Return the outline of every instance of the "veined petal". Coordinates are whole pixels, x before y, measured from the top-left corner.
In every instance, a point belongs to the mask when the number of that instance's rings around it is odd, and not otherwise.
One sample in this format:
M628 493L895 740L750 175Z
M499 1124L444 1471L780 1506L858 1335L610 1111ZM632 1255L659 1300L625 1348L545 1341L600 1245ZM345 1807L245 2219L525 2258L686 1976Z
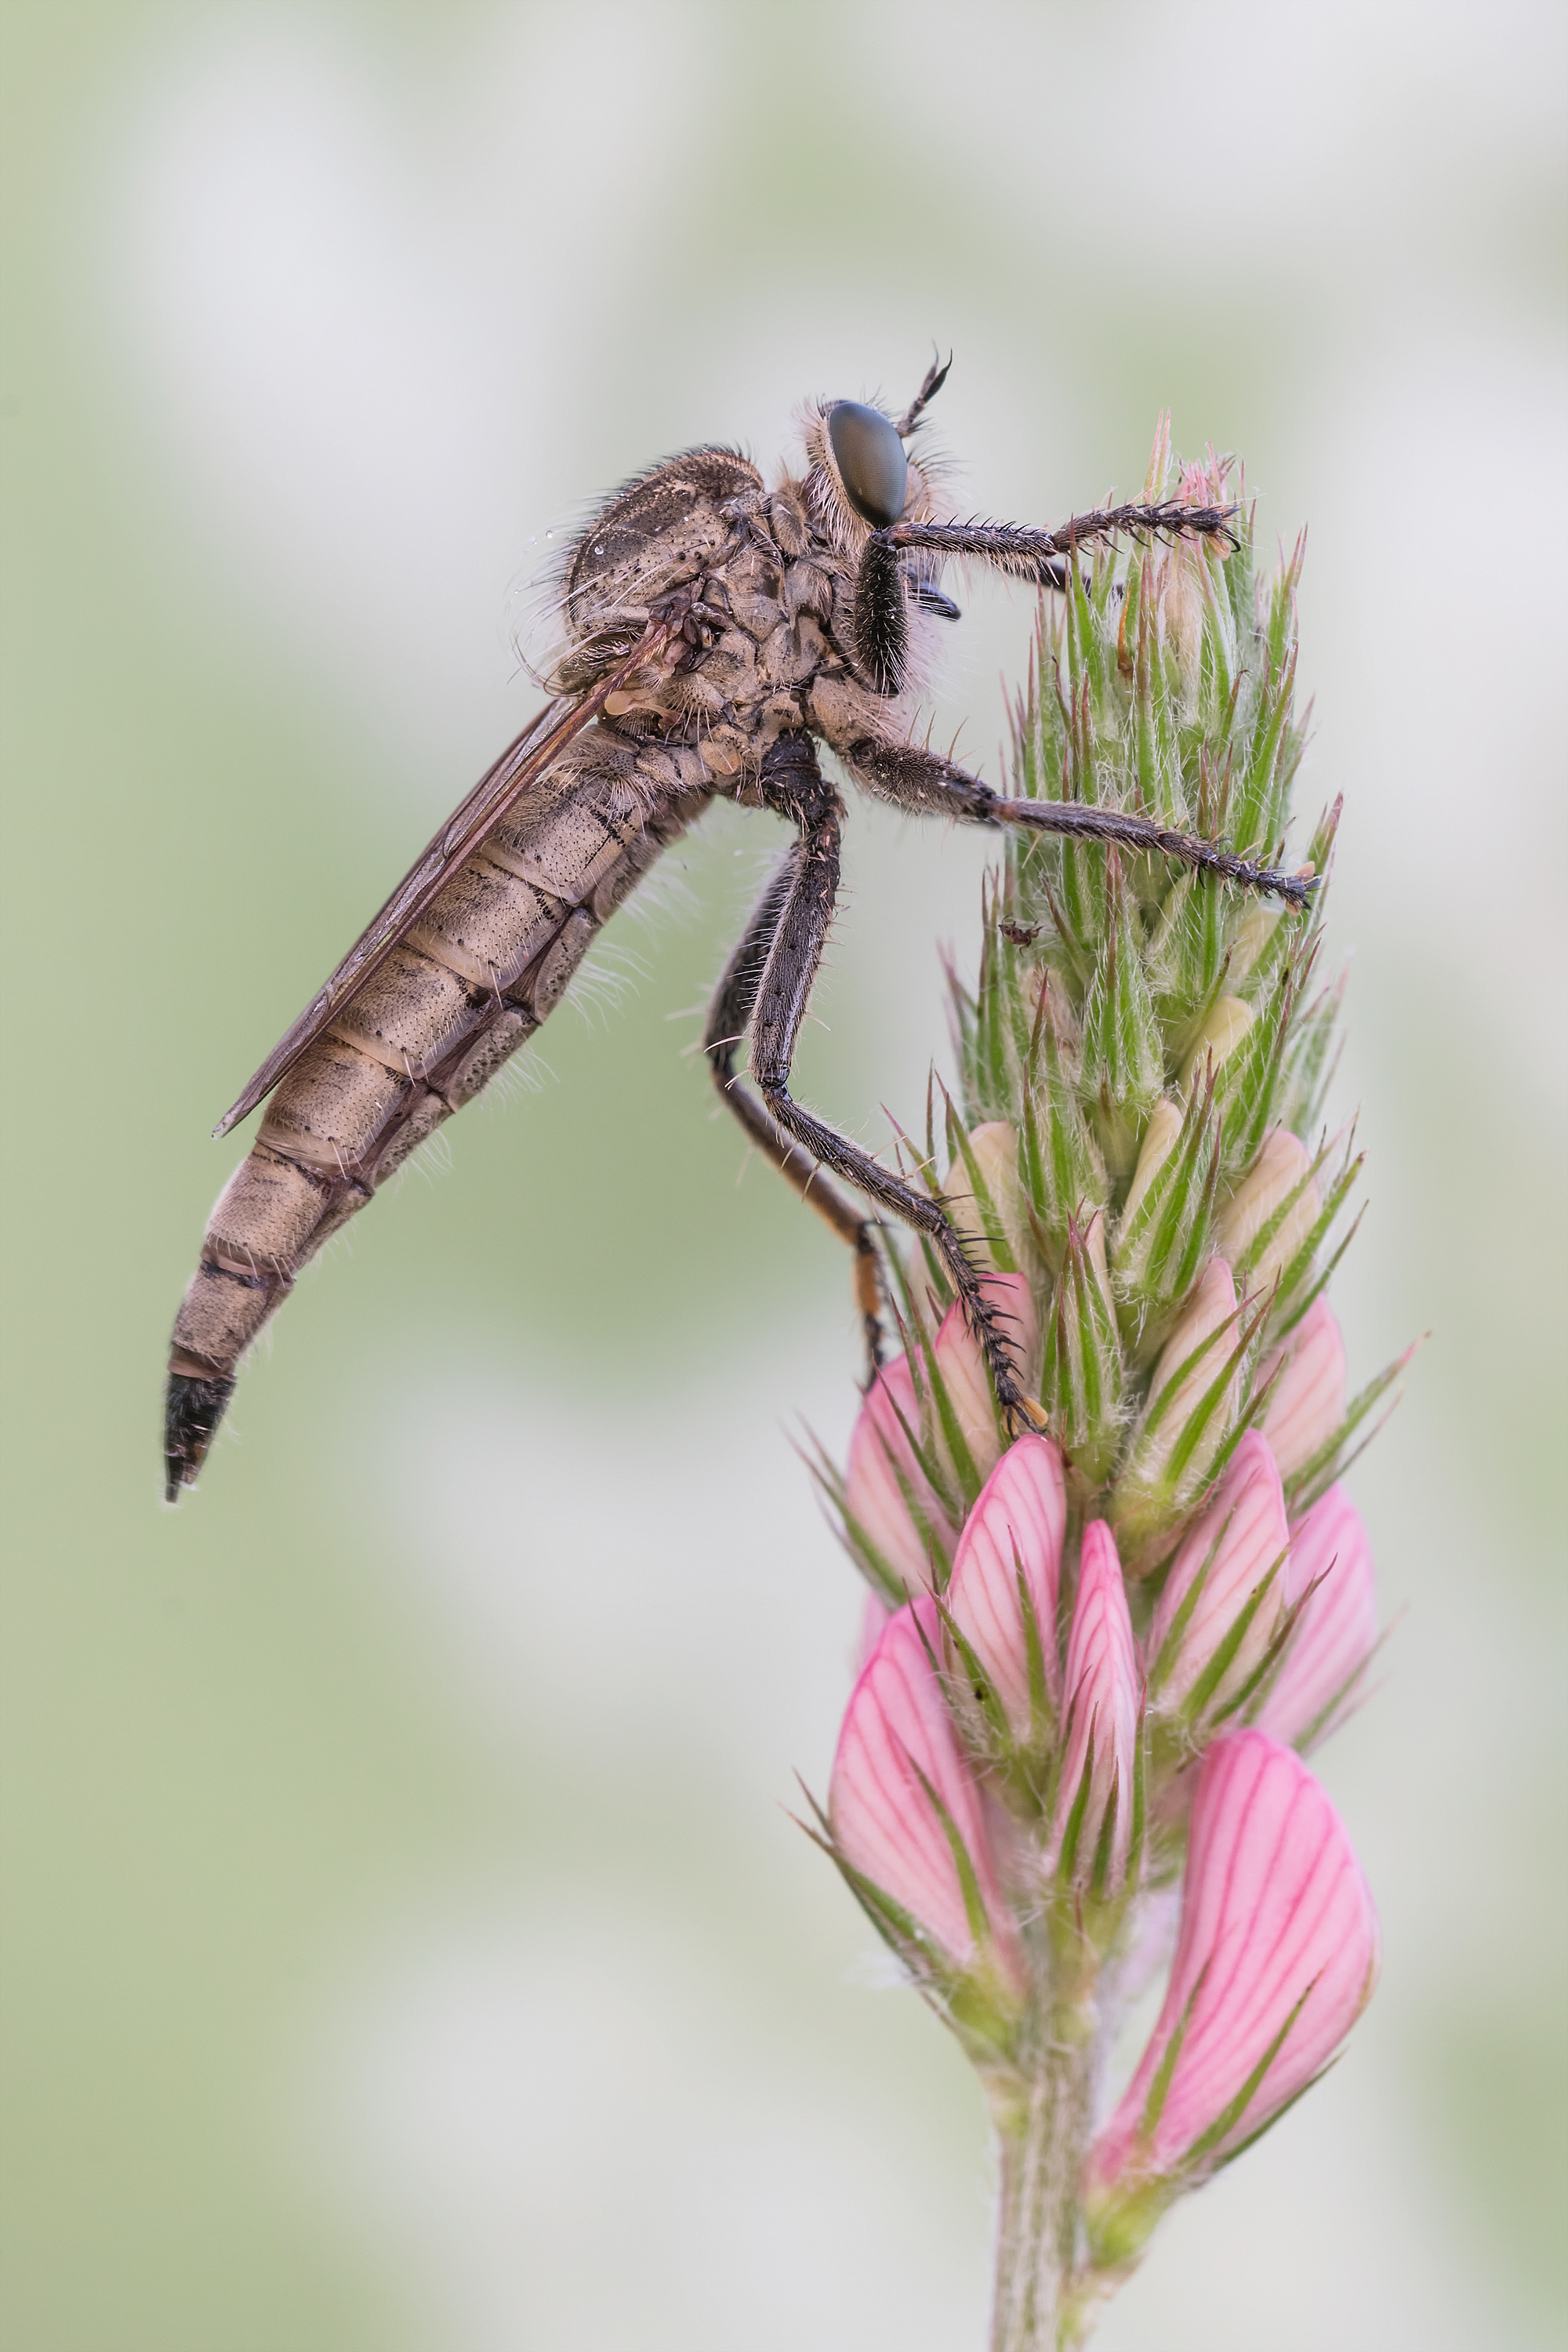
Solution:
M1307 1595L1282 1667L1257 1718L1258 1727L1287 1744L1314 1743L1335 1726L1378 1642L1374 1569L1364 1524L1342 1484L1334 1484L1293 1531L1286 1582L1287 1603Z
M1089 2202L1101 2209L1151 2179L1194 2181L1259 2131L1327 2063L1370 1997L1378 1969L1379 1931L1372 1899L1344 1826L1310 1769L1290 1750L1255 1728L1219 1737L1205 1754L1194 1796L1177 1950L1162 2013L1129 2089L1091 2149L1085 2174Z
M1056 1616L1067 1508L1061 1454L1053 1441L1028 1433L1016 1441L994 1468L964 1524L945 1599L953 1622L974 1652L1002 1702L1011 1729L1020 1741L1029 1738L1032 1721L1028 1637L1021 1609L1018 1583L1020 1569L1038 1628L1047 1692L1054 1706L1060 1697L1060 1669L1057 1648Z
M868 1394L852 1433L846 1473L845 1512L910 1593L938 1584L958 1533L917 1461L911 1440L921 1433L920 1407L908 1359L900 1355L882 1369Z
M1284 1476L1302 1467L1342 1424L1346 1412L1346 1356L1339 1326L1325 1297L1320 1296L1280 1349L1276 1349L1259 1369L1259 1381L1279 1366L1261 1424Z
M997 1947L1010 1955L1014 1940L988 1838L982 1796L973 1771L963 1753L931 1658L940 1654L942 1630L934 1599L922 1595L891 1615L851 1696L842 1727L830 1782L828 1816L837 1851L846 1862L910 1915L960 1969L977 1957L977 1942L953 1836L963 1849Z
M1071 1878L1081 1888L1093 1884L1109 1814L1112 1816L1102 1891L1113 1895L1125 1882L1131 1849L1142 1710L1142 1680L1119 1555L1109 1525L1098 1519L1085 1528L1065 1676L1066 1743L1052 1832L1052 1854L1061 1857L1065 1840L1072 1836Z
M1238 1694L1261 1664L1287 1603L1285 1575L1289 1533L1280 1476L1269 1446L1255 1430L1243 1437L1213 1496L1181 1544L1155 1611L1147 1643L1153 1702L1165 1711L1175 1711L1204 1681L1251 1608L1216 1681L1202 1695L1205 1710Z

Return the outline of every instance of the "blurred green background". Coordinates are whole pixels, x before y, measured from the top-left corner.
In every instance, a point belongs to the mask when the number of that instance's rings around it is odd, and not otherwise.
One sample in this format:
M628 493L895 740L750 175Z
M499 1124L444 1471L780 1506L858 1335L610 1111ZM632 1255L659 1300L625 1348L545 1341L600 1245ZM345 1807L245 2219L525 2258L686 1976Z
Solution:
M987 2154L979 2098L956 2052L868 1956L868 1930L784 1811L794 1767L820 1788L846 1690L858 1596L790 1450L807 1420L836 1449L849 1428L857 1361L846 1270L834 1244L742 1150L689 1051L699 1004L773 842L769 821L716 813L600 960L605 984L555 1018L534 1088L448 1130L450 1168L411 1172L286 1307L247 1376L201 1492L175 1514L158 1504L157 1425L165 1331L234 1153L206 1131L444 812L536 701L508 646L507 614L580 500L655 456L704 437L742 437L766 463L800 395L903 397L932 342L957 352L939 433L964 462L959 509L1041 520L1140 479L1158 409L1181 445L1244 450L1266 534L1310 526L1303 674L1319 698L1305 803L1346 795L1332 945L1353 959L1352 1036L1339 1088L1370 1150L1371 1211L1336 1286L1363 1378L1429 1326L1401 1414L1355 1475L1391 1612L1404 1612L1377 1700L1322 1763L1384 1914L1386 1967L1349 2058L1279 2132L1168 2225L1103 2344L1163 2349L1523 2347L1552 2342L1563 2309L1562 12L1546 5L467 5L16 0L6 16L4 2303L7 2352L942 2352L983 2341L988 2273ZM806 1096L874 1141L944 1050L934 940L973 959L981 856L974 844L855 812L848 903L801 1071ZM1028 601L976 583L937 728L994 775L1001 669L1016 676Z

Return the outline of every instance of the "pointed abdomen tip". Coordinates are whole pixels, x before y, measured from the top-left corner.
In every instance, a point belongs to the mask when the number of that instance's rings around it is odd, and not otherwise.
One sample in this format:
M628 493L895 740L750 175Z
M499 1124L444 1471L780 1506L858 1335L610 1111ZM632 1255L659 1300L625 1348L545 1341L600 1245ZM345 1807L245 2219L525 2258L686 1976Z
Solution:
M176 1504L183 1487L194 1486L221 1418L234 1391L235 1381L227 1376L197 1377L175 1371L169 1374L165 1410L164 1455L166 1471L165 1501Z

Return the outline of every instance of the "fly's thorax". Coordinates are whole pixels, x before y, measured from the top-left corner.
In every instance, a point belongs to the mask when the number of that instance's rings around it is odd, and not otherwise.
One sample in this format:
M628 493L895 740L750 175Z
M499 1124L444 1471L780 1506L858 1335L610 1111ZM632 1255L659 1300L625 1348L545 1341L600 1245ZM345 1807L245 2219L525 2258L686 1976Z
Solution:
M679 587L697 582L735 538L735 517L726 510L738 501L747 506L763 501L762 478L751 463L733 451L710 448L694 450L637 477L606 502L568 551L563 582L563 615L572 636L580 644L619 625L645 624L652 604Z

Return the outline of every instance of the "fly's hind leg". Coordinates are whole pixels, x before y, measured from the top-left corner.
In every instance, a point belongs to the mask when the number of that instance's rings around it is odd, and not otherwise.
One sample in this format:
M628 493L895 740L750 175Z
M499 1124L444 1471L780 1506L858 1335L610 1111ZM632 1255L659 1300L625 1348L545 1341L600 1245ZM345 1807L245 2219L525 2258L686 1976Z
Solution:
M736 1055L751 1021L762 976L798 871L802 848L797 841L789 849L755 908L718 985L710 1011L702 1044L719 1094L755 1146L855 1253L855 1298L861 1318L868 1360L868 1385L883 1360L882 1280L873 1220L864 1216L823 1172L820 1162L780 1129L737 1074Z
M709 1049L720 1085L752 1134L772 1136L770 1154L808 1199L816 1201L824 1168L929 1239L986 1359L1005 1424L1012 1434L1032 1424L1023 1381L998 1308L986 1295L965 1243L939 1202L890 1173L855 1144L793 1102L788 1088L793 1053L822 956L837 901L843 811L838 796L822 777L810 738L792 735L775 743L764 761L761 781L763 803L792 819L800 835L771 882L724 978L710 1024ZM731 1057L749 1014L752 1035L751 1071L761 1102L721 1074L721 1055ZM855 1215L834 1187L828 1189L850 1225Z

